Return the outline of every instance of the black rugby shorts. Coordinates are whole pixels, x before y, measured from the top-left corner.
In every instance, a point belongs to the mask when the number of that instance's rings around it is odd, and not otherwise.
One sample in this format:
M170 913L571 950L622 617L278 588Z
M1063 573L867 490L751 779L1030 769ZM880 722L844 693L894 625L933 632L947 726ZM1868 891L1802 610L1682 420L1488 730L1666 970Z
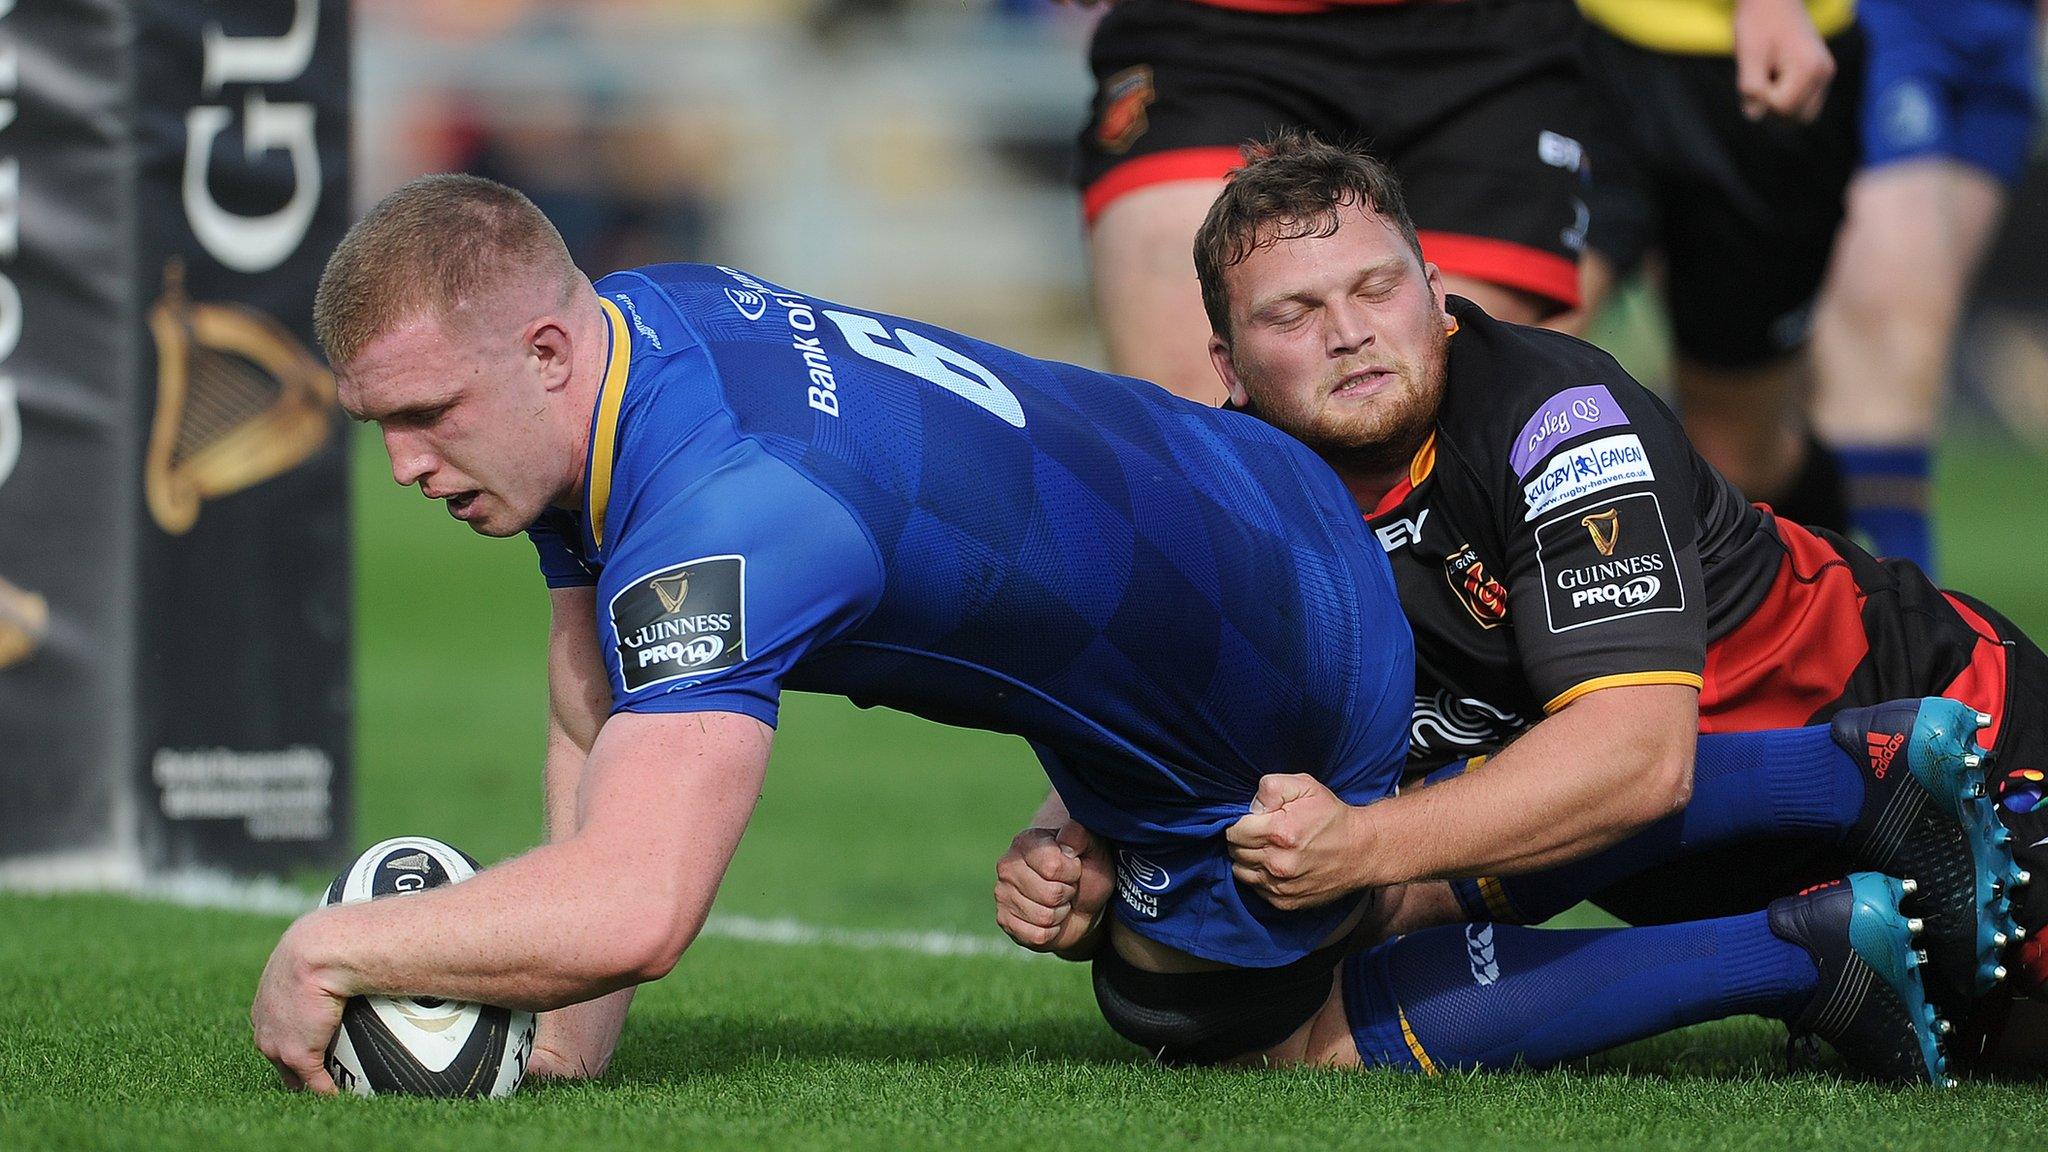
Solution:
M1652 52L1588 24L1583 31L1585 58L1595 109L1590 145L1595 160L1587 200L1592 214L1587 244L1622 273L1632 271L1650 249L1662 252L1673 342L1684 357L1712 368L1739 369L1758 366L1801 347L1843 210L1847 185L1857 165L1864 37L1853 27L1827 41L1838 67L1822 112L1812 125L1771 117L1753 123L1742 115L1733 58Z
M1427 256L1445 271L1532 293L1562 308L1578 302L1577 260L1585 229L1582 130L1590 105L1575 47L1579 18L1571 0L1465 0L1461 2L1350 6L1305 14L1247 13L1183 0L1127 0L1104 15L1089 53L1097 88L1092 117L1081 135L1077 179L1090 223L1116 198L1142 187L1178 180L1219 179L1242 164L1240 147L1286 127L1307 129L1329 143L1364 145L1395 170Z

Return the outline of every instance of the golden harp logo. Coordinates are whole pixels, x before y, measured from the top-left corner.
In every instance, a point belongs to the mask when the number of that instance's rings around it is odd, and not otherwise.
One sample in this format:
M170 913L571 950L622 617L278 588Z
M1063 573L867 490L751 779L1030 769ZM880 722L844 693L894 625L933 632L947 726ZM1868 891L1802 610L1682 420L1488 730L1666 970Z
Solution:
M666 613L672 615L679 611L688 597L688 581L689 573L686 572L676 577L668 578L658 578L652 581L652 585Z
M1612 556L1618 543L1618 509L1610 509L1582 517L1581 523L1587 530L1598 552L1603 556Z
M48 620L47 602L42 596L22 590L0 578L0 670L22 662L35 653L46 633Z
M165 266L165 292L150 310L149 322L158 357L158 399L144 464L145 500L153 518L166 534L181 535L193 528L203 502L255 486L298 466L322 447L329 434L336 387L330 373L289 331L263 313L239 304L193 303L184 291L182 261L174 260Z

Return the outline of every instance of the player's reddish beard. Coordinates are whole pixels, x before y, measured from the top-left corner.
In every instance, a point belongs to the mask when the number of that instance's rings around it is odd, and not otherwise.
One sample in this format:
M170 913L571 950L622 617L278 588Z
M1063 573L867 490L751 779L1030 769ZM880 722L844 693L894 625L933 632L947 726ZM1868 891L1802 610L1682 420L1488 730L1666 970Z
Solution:
M1442 397L1447 365L1449 333L1434 324L1425 338L1423 354L1411 361L1367 356L1339 362L1313 387L1261 380L1245 371L1251 366L1232 360L1248 397L1247 411L1308 445L1343 475L1367 478L1406 468L1433 426ZM1346 404L1337 395L1346 377L1366 367L1391 371L1396 379L1382 386L1377 394Z

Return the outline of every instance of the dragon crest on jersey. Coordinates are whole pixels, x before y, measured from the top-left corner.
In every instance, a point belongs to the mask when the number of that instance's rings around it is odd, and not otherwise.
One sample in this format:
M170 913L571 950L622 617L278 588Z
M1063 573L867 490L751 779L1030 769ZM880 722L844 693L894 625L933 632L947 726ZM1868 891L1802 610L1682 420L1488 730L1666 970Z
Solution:
M1148 65L1137 65L1117 73L1103 86L1103 107L1097 130L1097 141L1106 152L1117 154L1126 153L1148 126L1146 111L1156 97L1153 69Z
M1487 572L1483 562L1469 544L1464 544L1444 559L1446 576L1453 591L1474 620L1483 628L1490 629L1505 623L1509 595L1504 586Z

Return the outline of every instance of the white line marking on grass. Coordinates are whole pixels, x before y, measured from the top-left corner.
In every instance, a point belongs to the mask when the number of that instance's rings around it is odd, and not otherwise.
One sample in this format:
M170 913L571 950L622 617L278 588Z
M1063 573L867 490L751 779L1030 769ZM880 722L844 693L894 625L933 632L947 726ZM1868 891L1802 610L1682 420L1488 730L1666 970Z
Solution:
M790 918L766 920L751 917L714 914L707 923L702 935L752 942L794 946L821 945L865 951L904 952L935 956L986 956L1006 958L1030 958L1038 955L996 937L939 931L878 931L807 925Z
M703 928L702 937L784 946L841 948L859 951L905 953L943 957L966 956L1029 959L1039 956L995 936L942 931L871 930L806 924L793 918L770 919L714 913ZM295 917L317 906L320 895L270 879L243 879L220 873L192 871L152 877L129 883L29 882L18 876L0 887L44 894L99 892L177 906L269 916Z

